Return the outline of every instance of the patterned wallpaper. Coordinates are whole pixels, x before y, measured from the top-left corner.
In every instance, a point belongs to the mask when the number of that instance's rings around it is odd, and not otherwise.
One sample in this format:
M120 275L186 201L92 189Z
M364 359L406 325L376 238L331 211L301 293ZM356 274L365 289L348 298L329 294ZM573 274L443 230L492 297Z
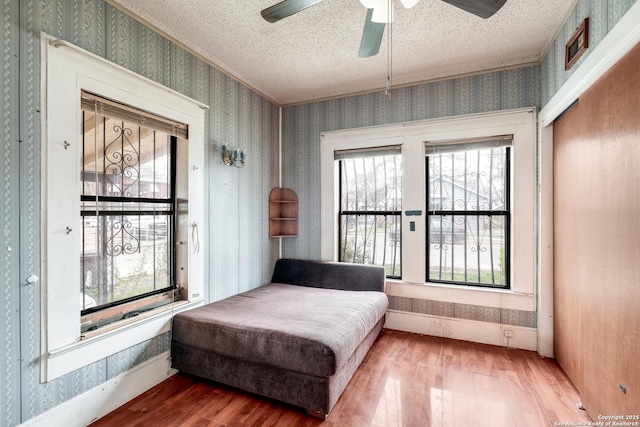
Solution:
M263 284L269 280L278 251L277 240L268 238L268 194L278 183L278 107L223 73L101 0L0 0L1 45L0 66L2 73L0 115L4 127L0 160L0 305L1 309L0 343L0 426L17 425L117 376L144 361L169 350L170 338L168 333L137 345L45 384L40 384L40 286L25 286L24 278L32 273L40 275L40 31L62 38L109 60L209 105L210 109L205 116L205 186L207 217L204 242L206 272L205 299L214 301ZM247 166L242 169L224 166L219 156L222 143L247 151Z
M389 100L382 92L378 92L283 108L283 185L297 192L299 200L299 238L284 240L283 256L316 259L320 259L320 195L320 133L326 131L476 113L535 106L539 106L539 67L534 66L442 81L395 90L393 99Z
M537 324L537 317L535 311L530 311L456 303L395 296L389 296L389 306L390 310L394 310L428 315L463 319L523 327L535 328Z
M0 425L14 426L101 384L169 348L169 334L162 335L45 384L40 383L39 353L40 349L40 286L24 286L24 278L31 273L40 274L40 66L39 31L64 39L211 106L206 118L206 184L208 215L204 248L207 260L206 300L217 300L268 281L277 252L277 241L268 238L267 203L268 193L278 182L278 108L247 88L101 0L0 0L0 68L2 72L0 115L3 126L0 161L0 325ZM580 0L540 66L474 76L399 89L391 102L379 92L283 108L283 145L284 184L297 192L300 199L300 236L284 240L283 252L286 257L320 258L319 136L324 131L522 107L544 105L570 76L563 68L564 43L584 16L590 16L592 47L598 43L635 1L631 0ZM243 169L224 167L218 155L221 143L239 146L248 152L248 165ZM393 301L400 310L420 312L441 306L422 300L397 299ZM463 317L487 312L487 321L497 313L483 308L446 306L442 310L458 310ZM532 312L498 314L510 318L510 324L527 323Z
M19 49L17 32L12 29L17 28L18 2L14 0L1 0L0 5L0 43L1 47L0 62L2 81L0 88L0 118L3 128L0 144L0 351L0 425L12 425L19 419L20 385L20 340L18 270L17 254L19 250L19 230L13 225L17 224L19 216L18 202L19 186L20 182L16 167L19 162L19 150L18 111L15 105L19 96L18 73L19 69L18 58Z
M578 0L576 5L552 44L541 61L541 106L545 105L567 80L593 50L605 37L637 0ZM573 67L568 71L564 71L565 49L565 44L585 17L589 17L589 48Z

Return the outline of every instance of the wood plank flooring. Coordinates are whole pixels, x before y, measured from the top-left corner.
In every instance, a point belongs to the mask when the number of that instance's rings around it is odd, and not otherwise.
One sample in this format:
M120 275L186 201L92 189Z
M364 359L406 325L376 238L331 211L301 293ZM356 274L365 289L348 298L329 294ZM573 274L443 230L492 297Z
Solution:
M533 427L552 426L557 422L591 422L587 414L575 406L581 400L575 388L554 360L543 358L532 352L389 330L384 330L359 368L331 413L324 422L310 417L302 409L211 382L182 374L177 374L92 424L96 427L105 426L131 427L136 426L238 427L243 426L348 427L353 426L402 427L515 426Z

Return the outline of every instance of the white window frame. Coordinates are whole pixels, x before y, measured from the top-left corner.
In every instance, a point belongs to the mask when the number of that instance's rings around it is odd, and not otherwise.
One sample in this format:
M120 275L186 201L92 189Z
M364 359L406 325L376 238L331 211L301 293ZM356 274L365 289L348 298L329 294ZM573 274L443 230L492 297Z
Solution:
M425 159L426 163L425 172L425 181L430 183L432 178L429 173L430 157L436 159L441 155L472 153L477 153L481 150L486 150L494 148L499 149L506 149L504 157L509 165L508 171L510 171L513 158L511 149L512 147L512 135L499 136L497 135L488 141L483 141L478 139L459 141L448 141L445 144L444 153L438 150L438 144L432 144L430 140L425 142ZM461 280L456 283L449 279L441 279L437 282L443 284L449 283L458 286L473 286L498 289L510 289L509 276L504 283L481 283L477 280L469 280L465 281ZM512 216L510 210L512 205L510 200L511 192L509 192L507 199L510 203L502 209L493 209L493 206L486 207L486 211L494 213L490 218L500 217L504 218L505 224L509 224ZM441 221L445 222L446 215L442 214L442 206L432 207L433 211L429 210L429 198L432 194L428 194L428 196L425 200L425 224L432 218L440 218ZM466 211L466 215L461 215L464 219L466 227L467 218L471 218L476 217L479 222L481 217L476 212L465 204L464 209L459 209L462 212ZM509 189L512 175L510 173L503 184ZM429 266L427 261L425 276L430 277ZM447 210L456 210L454 206L455 200ZM432 244L431 238L427 238L427 245ZM489 173L484 169L480 169L479 173ZM475 272L469 275L476 279ZM465 176L469 174L469 170L465 170ZM437 248L433 255L438 255ZM426 188L427 193L431 191L430 188ZM469 269L474 267L466 267L465 272ZM496 213L499 211L505 211L505 213ZM462 190L466 192L468 187ZM466 248L469 243L465 243ZM453 227L453 218L451 221ZM443 235L441 238L447 237ZM488 245L492 245L491 241Z
M355 150L355 152L350 152L347 156L336 154L336 168L339 174L337 191L344 182L340 182L340 176L339 172L341 162L353 159L360 160L363 158L371 158L377 156L388 156L397 155L402 157L401 146L385 147L381 150ZM368 210L356 207L352 209L344 209L344 211L358 212L355 216L376 216L375 214L369 213L362 213ZM400 203L395 209L385 209L396 213L387 216L401 220L402 211L402 207ZM342 201L338 197L338 223L341 223L340 215ZM342 231L340 226L338 226L338 246L343 244L340 239ZM397 254L400 261L399 267L401 271L401 258L402 260L401 248L399 248ZM338 248L338 252L337 259L340 260L340 249ZM386 272L386 266L374 263L371 264L385 267ZM379 211L381 209L374 209L369 212ZM394 263L396 256L390 258ZM400 228L400 221L397 226ZM386 215L380 214L385 217L386 222ZM353 252L357 252L356 247ZM348 260L343 262L349 262ZM395 278L396 276L391 276Z
M41 281L42 299L42 381L49 381L168 331L172 314L203 304L204 294L204 259L200 244L204 227L204 111L207 106L64 41L41 34L42 76L42 248ZM114 324L102 332L84 338L80 332L80 302L79 235L80 201L81 111L80 98L82 89L189 125L188 158L188 182L189 190L188 211L189 241L187 301L175 302L131 319Z
M536 311L536 169L536 111L530 108L515 110L428 120L322 133L321 153L321 257L326 260L337 260L337 226L338 195L337 167L334 161L334 150L360 149L398 144L402 144L403 163L402 238L402 280L387 280L387 291L389 295L530 311ZM425 162L424 141L458 140L488 137L511 134L514 138L511 156L511 248L510 289L499 289L430 283L426 282L426 223ZM406 211L422 211L422 216L407 216ZM410 231L410 221L415 221L415 231Z

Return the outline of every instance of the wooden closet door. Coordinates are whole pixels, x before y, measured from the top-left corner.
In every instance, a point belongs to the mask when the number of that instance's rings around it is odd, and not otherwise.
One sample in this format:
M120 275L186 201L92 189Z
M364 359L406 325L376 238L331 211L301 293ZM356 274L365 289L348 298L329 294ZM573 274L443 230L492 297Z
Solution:
M554 353L559 363L579 390L584 406L596 422L598 415L631 415L640 413L640 73L640 45L638 45L580 97L580 101L554 124Z

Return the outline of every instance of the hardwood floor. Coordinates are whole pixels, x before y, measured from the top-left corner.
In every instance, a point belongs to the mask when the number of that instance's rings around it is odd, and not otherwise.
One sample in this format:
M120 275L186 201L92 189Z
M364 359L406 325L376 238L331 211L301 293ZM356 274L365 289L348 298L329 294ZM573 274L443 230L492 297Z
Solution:
M389 330L384 330L359 368L331 413L324 422L310 417L302 409L183 374L177 374L92 424L92 426L196 426L200 427L269 426L321 426L325 427L370 426L388 427L397 426L451 426L531 427L554 426L555 422L591 422L587 414L575 406L580 399L575 388L554 360L543 358L532 352Z

